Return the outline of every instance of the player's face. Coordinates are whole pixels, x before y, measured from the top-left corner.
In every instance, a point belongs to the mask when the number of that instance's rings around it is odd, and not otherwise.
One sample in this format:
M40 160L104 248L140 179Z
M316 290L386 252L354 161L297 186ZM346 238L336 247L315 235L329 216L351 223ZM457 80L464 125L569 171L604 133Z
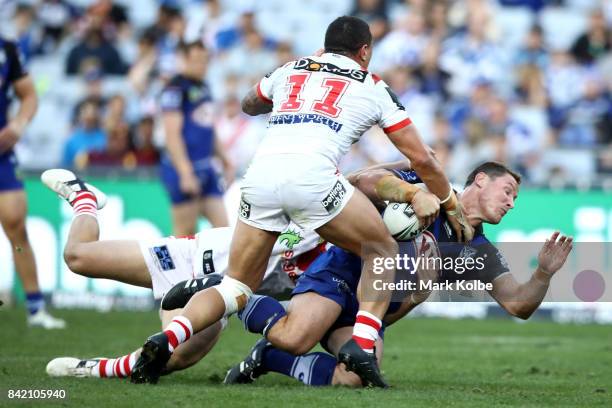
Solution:
M502 219L514 206L514 202L518 193L518 182L509 174L493 178L485 175L485 179L482 182L482 188L480 196L480 204L483 221L492 224L498 224Z
M186 56L186 62L190 70L199 77L204 77L206 70L207 66L208 58L207 50L203 48L199 47L191 47Z

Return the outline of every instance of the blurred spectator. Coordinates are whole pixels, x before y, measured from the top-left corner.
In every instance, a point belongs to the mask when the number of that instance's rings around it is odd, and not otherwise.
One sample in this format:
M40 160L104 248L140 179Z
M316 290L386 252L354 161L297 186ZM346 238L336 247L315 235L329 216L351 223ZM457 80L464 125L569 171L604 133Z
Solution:
M485 123L477 119L469 119L464 126L465 136L463 140L455 145L450 158L448 166L448 173L452 178L454 182L461 182L466 179L470 171L476 166L481 163L495 159L498 151L498 146L499 140L493 140L487 136L487 127Z
M414 75L418 80L420 84L420 88L421 92L430 96L434 97L437 103L444 103L450 96L448 89L448 82L450 78L450 74L444 70L440 68L438 59L440 50L440 43L431 40L425 48L421 57L422 63L414 69Z
M157 57L156 40L154 33L151 31L147 31L140 36L138 43L138 53L137 58L130 69L128 75L128 79L133 88L141 95L145 95L153 80L154 80Z
M30 59L34 55L40 51L41 38L42 34L34 25L35 11L33 7L27 4L20 4L17 5L13 18L13 23L16 41L23 56L26 64Z
M226 51L233 47L237 46L244 41L246 36L250 33L260 33L255 23L255 14L253 9L249 7L244 7L237 23L218 31L215 40L217 50L222 51ZM272 50L276 47L276 42L271 38L266 37L260 34L262 38L262 46L267 49Z
M43 47L46 52L52 52L63 38L65 34L69 32L77 15L77 11L69 2L62 0L42 0L37 10L37 18L43 28Z
M68 168L73 167L76 158L78 154L98 149L103 149L106 145L106 135L101 125L101 120L100 111L97 105L92 102L86 102L81 107L79 114L79 118L77 127L69 137L65 146L62 164Z
M79 114L84 103L94 103L100 111L103 109L107 101L102 92L103 76L99 68L93 67L86 71L83 76L85 89L85 94L83 98L79 100L73 109L72 118L72 124L76 125L79 119Z
M225 68L233 74L239 76L242 81L246 81L250 84L257 82L261 77L275 69L279 65L274 50L266 46L265 39L258 30L252 29L242 33L242 40L239 45L232 48L228 53L224 64Z
M425 22L423 16L416 13L410 12L397 19L391 32L380 41L376 46L376 50L372 55L371 70L379 72L383 72L386 67L401 65L415 66L420 63L421 56L429 40L425 30Z
M483 80L497 85L508 79L506 73L506 58L502 51L489 37L487 30L490 21L490 17L486 10L477 9L469 11L467 31L458 33L444 42L442 53L440 57L440 67L452 75L450 83L450 90L456 96L460 97L469 95L473 84Z
M83 40L76 45L69 53L66 62L65 72L69 75L75 75L81 72L85 66L95 65L100 69L102 73L109 75L116 75L125 74L127 69L123 61L116 48L108 41L104 37L100 28L90 27L86 32Z
M369 24L374 43L378 42L387 32L388 30L389 19L387 13L387 5L385 0L356 0L352 11L348 14L362 19Z
M152 116L145 116L139 120L134 133L134 153L138 166L147 166L158 165L160 158L159 150L154 146L154 121Z
M514 63L519 66L528 65L533 65L543 70L547 65L549 58L549 56L544 44L543 33L541 27L536 25L531 28L526 37L524 46L517 53Z
M583 81L581 88L582 93L581 98L565 111L565 125L559 135L559 143L564 146L579 147L593 147L598 143L608 143L612 138L612 102L609 95L598 78L591 77Z
M125 122L121 122L107 131L107 141L105 147L79 153L75 159L75 168L82 169L89 167L112 166L122 167L126 169L134 169L138 164L134 153L131 148L130 143L129 127Z
M603 11L598 9L592 12L590 16L588 31L580 36L576 40L571 49L571 52L578 62L584 64L590 64L605 53L610 51L611 47L611 33L607 26Z

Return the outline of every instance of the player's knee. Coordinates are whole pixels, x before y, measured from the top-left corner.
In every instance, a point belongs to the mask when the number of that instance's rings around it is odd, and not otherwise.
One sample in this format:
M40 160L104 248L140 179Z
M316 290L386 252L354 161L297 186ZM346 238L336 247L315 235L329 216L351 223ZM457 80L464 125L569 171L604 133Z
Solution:
M294 355L302 355L307 353L316 345L316 341L312 340L307 332L303 330L297 329L287 329L285 337L284 335L283 347L286 351Z
M83 272L85 264L80 250L78 245L67 245L64 249L64 260L69 269L73 272L79 274Z
M10 242L23 242L27 240L27 235L25 223L25 217L18 210L16 213L5 216L2 220L2 226L6 235Z
M224 316L228 316L236 312L244 307L252 295L252 291L249 286L239 281L228 276L224 276L224 277L220 284L214 287L219 293L223 299L225 304L225 312Z

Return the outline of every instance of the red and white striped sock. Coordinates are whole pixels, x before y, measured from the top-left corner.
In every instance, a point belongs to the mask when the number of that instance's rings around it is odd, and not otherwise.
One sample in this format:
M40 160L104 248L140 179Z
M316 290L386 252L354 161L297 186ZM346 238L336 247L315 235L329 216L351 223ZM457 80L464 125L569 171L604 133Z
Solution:
M172 321L166 328L164 331L168 338L169 351L172 353L178 346L186 341L190 338L193 333L193 330L191 322L183 316L176 316Z
M382 325L382 321L372 314L366 311L359 311L356 316L356 321L353 330L352 337L359 346L366 352L373 353L376 340L378 339L379 331Z
M74 199L69 203L72 205L74 212L74 218L83 215L88 215L97 218L97 200L95 196L92 192L88 191L80 191L76 193L76 194Z
M113 377L124 378L130 376L137 359L136 353L130 353L130 354L113 359L100 359L98 366L98 371L94 370L93 374L103 378Z

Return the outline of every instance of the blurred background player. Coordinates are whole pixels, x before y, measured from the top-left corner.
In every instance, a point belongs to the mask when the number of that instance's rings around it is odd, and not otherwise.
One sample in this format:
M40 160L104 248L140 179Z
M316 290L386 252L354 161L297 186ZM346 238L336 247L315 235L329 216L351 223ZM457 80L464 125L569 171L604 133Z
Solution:
M28 325L42 327L48 329L65 328L65 321L52 317L45 309L45 303L38 282L35 258L27 235L26 224L27 203L22 181L18 177L16 173L17 160L13 149L37 110L37 97L32 80L24 68L16 44L0 37L0 222L11 246L15 269L20 278L25 294L28 313ZM8 114L13 92L20 102L18 111L9 121Z
M172 203L172 213L173 231L176 236L195 235L198 215L204 215L213 227L228 226L228 220L223 201L224 186L213 159L217 156L223 165L225 176L229 178L233 176L233 167L222 149L215 135L213 126L214 116L211 94L208 86L203 82L207 65L207 51L201 42L195 41L180 45L179 49L180 61L180 73L172 78L161 94L162 121L166 140L166 151L161 160L161 177Z

